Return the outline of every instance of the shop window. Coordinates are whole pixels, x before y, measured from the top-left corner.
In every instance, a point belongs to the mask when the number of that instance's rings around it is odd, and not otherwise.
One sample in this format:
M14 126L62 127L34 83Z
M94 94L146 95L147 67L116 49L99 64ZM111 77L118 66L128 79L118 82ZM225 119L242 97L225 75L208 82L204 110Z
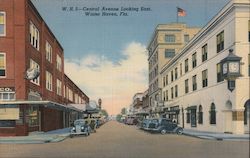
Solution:
M0 127L15 127L15 120L0 120Z
M2 77L6 77L6 54L4 53L0 53L0 79Z
M190 123L190 111L187 111L186 116L186 123Z
M210 124L216 124L216 108L214 103L212 103L210 109Z
M207 59L207 50L208 48L206 43L202 48L202 62L206 61Z
M34 126L38 126L39 125L38 114L38 107L34 107L32 106L27 110L26 111L26 124L27 122L30 127Z
M203 124L203 110L201 104L199 107L198 118L198 122L199 124Z
M218 53L224 49L224 31L220 32L217 36L217 53Z
M0 36L5 36L6 34L6 13L4 12L0 12Z

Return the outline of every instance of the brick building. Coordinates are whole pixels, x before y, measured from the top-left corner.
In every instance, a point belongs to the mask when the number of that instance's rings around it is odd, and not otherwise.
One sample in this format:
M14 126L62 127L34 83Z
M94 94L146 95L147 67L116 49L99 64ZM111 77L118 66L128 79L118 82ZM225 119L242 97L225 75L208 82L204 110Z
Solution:
M79 114L75 117L80 117L81 110L68 105L72 103L81 104L90 102L88 96L81 91L64 73L64 50L30 0L0 0L0 135L26 135L30 132L35 131L47 131L61 128L69 126L71 121L71 114ZM41 73L36 79L30 80L26 79L26 73L28 69L37 70Z

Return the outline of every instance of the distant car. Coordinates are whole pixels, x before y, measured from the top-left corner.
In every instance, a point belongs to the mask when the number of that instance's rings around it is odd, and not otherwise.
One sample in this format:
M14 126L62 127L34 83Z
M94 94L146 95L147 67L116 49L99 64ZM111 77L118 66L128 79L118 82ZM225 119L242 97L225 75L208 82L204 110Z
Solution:
M178 126L177 124L168 119L162 118L160 119L155 119L149 123L148 131L152 132L159 133L163 134L170 133L182 134L183 132L183 128Z
M71 130L70 136L71 138L77 135L84 135L88 136L90 133L91 129L89 125L88 125L84 119L79 119L74 121L74 125Z
M125 124L130 125L136 125L138 123L137 118L133 117L129 117L125 120Z

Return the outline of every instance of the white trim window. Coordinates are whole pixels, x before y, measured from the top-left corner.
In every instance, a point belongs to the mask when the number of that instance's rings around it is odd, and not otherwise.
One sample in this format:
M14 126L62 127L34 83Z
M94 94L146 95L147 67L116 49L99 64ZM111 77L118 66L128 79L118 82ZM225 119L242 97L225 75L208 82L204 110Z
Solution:
M0 100L3 101L15 100L15 92L0 92Z
M45 47L46 53L46 60L50 62L51 64L52 62L52 48L49 42L47 40L46 43L46 47L45 45L46 49Z
M30 68L32 69L37 68L39 71L40 69L39 63L38 65L34 60L30 59ZM39 76L35 79L31 80L31 82L37 85L40 85L40 76Z
M6 77L6 54L4 53L0 53L0 78L2 78Z
M62 61L61 57L57 54L56 62L57 64L56 63L57 68L61 73L62 69Z
M4 12L0 12L0 36L6 36L6 13Z
M39 31L34 24L30 21L30 41L31 45L39 51Z
M73 93L71 89L69 87L68 92L68 99L73 102Z
M61 96L62 94L62 83L58 78L57 80L57 95Z
M50 91L52 91L52 81L53 83L52 74L50 72L46 71L46 89Z

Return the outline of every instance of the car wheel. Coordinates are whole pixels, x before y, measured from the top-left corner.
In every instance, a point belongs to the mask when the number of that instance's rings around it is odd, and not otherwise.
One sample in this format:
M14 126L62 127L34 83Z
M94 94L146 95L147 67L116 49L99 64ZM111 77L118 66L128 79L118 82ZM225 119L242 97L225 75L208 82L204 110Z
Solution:
M164 129L162 129L161 132L161 134L166 134L168 132Z
M183 130L182 129L178 129L177 132L178 136L179 135L183 134Z
M70 138L73 138L73 135L71 133Z

